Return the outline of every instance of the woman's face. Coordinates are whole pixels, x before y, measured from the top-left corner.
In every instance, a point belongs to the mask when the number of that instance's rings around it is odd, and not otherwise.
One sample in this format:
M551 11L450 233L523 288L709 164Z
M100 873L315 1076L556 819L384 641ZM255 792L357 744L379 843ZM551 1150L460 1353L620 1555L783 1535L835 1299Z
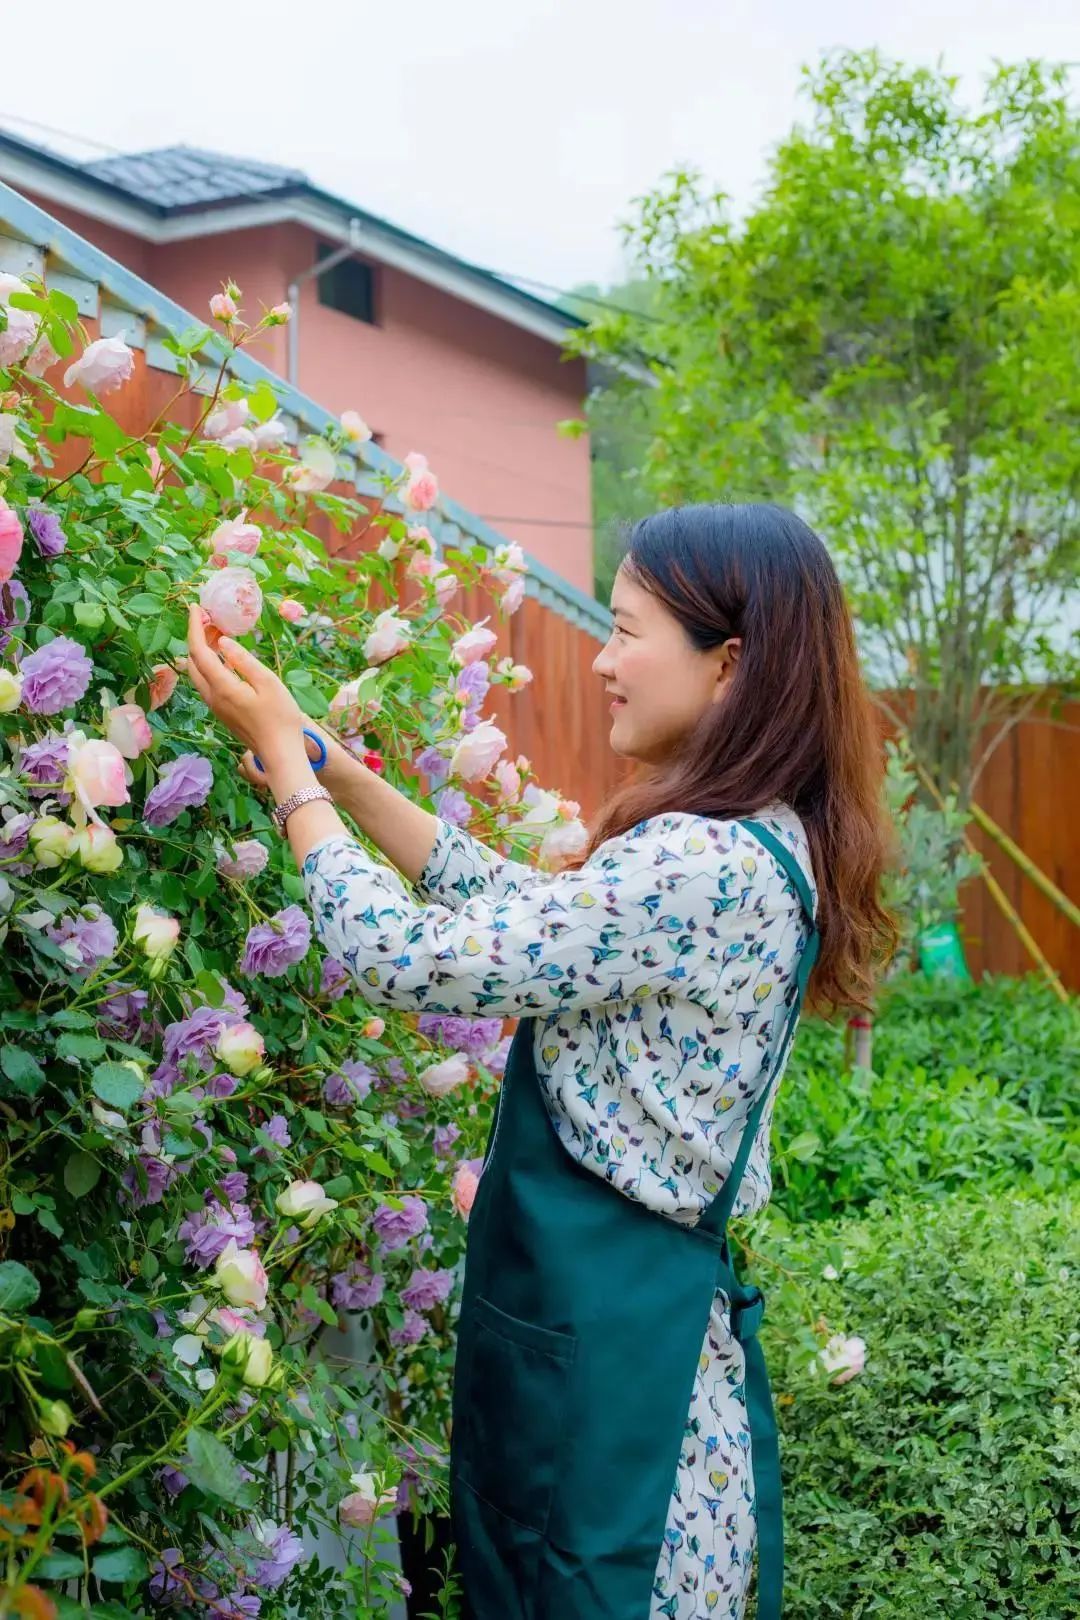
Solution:
M709 704L721 700L733 674L740 647L737 639L706 651L697 651L670 610L620 568L615 579L610 600L614 623L611 637L592 665L613 698L610 744L617 754L655 765L666 759L694 727Z

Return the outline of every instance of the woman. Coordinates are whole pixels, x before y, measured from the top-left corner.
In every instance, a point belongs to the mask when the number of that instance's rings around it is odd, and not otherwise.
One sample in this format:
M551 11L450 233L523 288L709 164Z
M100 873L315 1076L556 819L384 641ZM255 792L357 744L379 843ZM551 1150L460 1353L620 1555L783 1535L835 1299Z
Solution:
M191 677L208 704L261 761L300 866L321 944L351 970L369 1001L415 1011L520 1015L470 1227L455 1390L453 1506L460 1567L474 1620L691 1620L742 1615L757 1542L760 1620L780 1615L783 1562L776 1435L760 1346L761 1295L738 1281L726 1239L727 1216L759 1209L769 1198L769 1126L778 1083L808 981L816 1006L865 1004L891 929L878 897L884 854L879 748L841 589L823 543L795 516L774 506L712 506L661 512L634 527L612 591L613 633L592 667L612 694L611 747L648 768L604 808L583 864L552 876L508 860L416 806L336 748L323 776L330 793L386 854L396 872L365 855L314 783L292 695L250 653L222 639L223 665L191 617Z

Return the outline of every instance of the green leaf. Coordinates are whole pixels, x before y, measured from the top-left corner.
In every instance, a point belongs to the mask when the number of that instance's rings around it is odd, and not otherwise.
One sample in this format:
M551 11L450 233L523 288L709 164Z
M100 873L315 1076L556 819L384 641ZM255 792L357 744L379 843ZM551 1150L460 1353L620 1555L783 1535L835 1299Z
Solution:
M5 1045L0 1050L0 1069L17 1090L30 1097L34 1097L45 1083L44 1072L36 1058L22 1048Z
M160 597L150 592L140 592L124 599L124 608L130 613L141 616L156 615L162 611L162 602Z
M793 1158L801 1162L806 1162L815 1157L821 1146L821 1138L812 1131L805 1131L798 1134L784 1149L785 1156Z
M68 1580L80 1578L84 1572L84 1563L82 1558L72 1553L55 1550L45 1556L36 1567L36 1575L49 1580Z
M57 1043L57 1055L63 1058L71 1058L81 1061L94 1061L104 1057L106 1049L102 1041L96 1037L82 1034L64 1033Z
M36 1278L27 1268L17 1261L0 1261L0 1311L10 1314L22 1312L35 1303L40 1296L40 1287Z
M110 1107L124 1113L128 1112L142 1097L146 1085L142 1077L126 1066L107 1061L96 1068L91 1078L91 1088L96 1096Z
M144 1579L147 1573L146 1559L140 1549L130 1546L123 1546L100 1553L95 1557L92 1565L94 1576L103 1581L123 1582ZM99 1612L95 1606L95 1613Z
M79 1151L72 1154L65 1163L63 1177L65 1187L74 1198L81 1198L90 1192L97 1183L102 1173L100 1164L91 1154Z
M105 622L105 608L99 603L88 603L80 601L74 604L74 618L79 625L92 630L100 629Z
M187 1451L181 1466L190 1481L206 1494L235 1505L252 1505L256 1499L257 1486L243 1482L239 1476L236 1462L227 1446L214 1435L204 1429L195 1429L189 1434Z

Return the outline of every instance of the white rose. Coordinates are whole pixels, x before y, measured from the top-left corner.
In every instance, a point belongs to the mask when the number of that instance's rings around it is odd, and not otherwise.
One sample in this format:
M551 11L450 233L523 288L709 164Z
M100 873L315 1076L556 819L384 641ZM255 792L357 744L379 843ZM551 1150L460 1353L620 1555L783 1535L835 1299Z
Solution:
M268 1284L267 1275L258 1254L251 1249L239 1250L234 1239L230 1239L229 1243L218 1259L215 1269L215 1278L230 1303L237 1306L248 1306L261 1311L266 1303Z
M856 1337L847 1338L842 1335L834 1335L820 1352L821 1363L833 1384L842 1384L854 1378L864 1370L866 1357L866 1345L863 1339Z
M164 959L174 950L179 937L180 927L178 920L145 902L138 907L133 930L133 940L140 945L151 960Z
M88 392L98 394L109 392L119 387L132 376L135 366L135 356L121 335L98 339L88 345L79 359L72 364L65 373L65 386L70 388L77 381Z
M265 1055L265 1045L263 1037L251 1023L245 1020L224 1030L218 1040L215 1049L215 1054L232 1075L242 1079L262 1065Z
M364 643L364 656L371 664L378 665L384 663L409 645L409 625L407 621L394 614L393 610L388 609L378 615L370 632Z
M421 1088L430 1095L436 1097L445 1095L462 1083L469 1075L469 1064L463 1054L456 1053L451 1056L430 1065L420 1072L418 1078Z
M110 828L99 823L89 822L73 836L71 847L72 853L76 855L85 869L99 875L108 875L118 870L123 863L123 851L117 838Z
M22 689L22 682L20 676L9 670L3 668L0 672L0 713L12 713L18 708L21 701Z
M74 830L66 823L47 815L38 818L29 832L29 845L34 858L38 865L47 868L57 868L70 856Z
M327 1197L321 1184L315 1181L295 1180L275 1199L275 1206L280 1214L297 1222L305 1230L315 1226L321 1217L338 1207L336 1200Z
M223 1365L239 1369L243 1383L253 1388L264 1388L271 1379L275 1368L272 1348L267 1340L243 1331L238 1331L232 1335L223 1348L222 1357Z

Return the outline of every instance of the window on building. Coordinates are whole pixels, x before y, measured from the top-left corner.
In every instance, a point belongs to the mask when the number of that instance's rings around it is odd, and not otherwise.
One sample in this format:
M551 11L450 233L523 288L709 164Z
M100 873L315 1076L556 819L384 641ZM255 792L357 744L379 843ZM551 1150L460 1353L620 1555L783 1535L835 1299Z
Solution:
M376 324L375 297L375 268L358 257L353 256L340 261L316 277L319 303L358 320L371 324ZM317 260L322 261L338 250L338 244L319 242L317 246Z

